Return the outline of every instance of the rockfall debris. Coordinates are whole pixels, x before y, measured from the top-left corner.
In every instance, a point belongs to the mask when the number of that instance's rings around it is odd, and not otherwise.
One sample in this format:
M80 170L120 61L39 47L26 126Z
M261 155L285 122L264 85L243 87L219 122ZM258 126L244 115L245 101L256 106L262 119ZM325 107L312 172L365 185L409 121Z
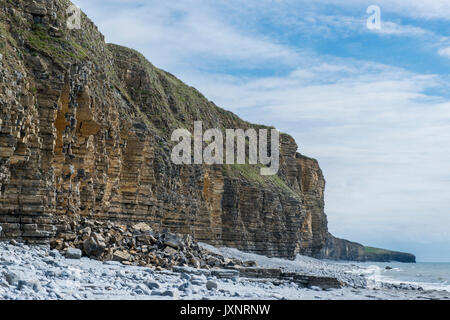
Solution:
M167 230L159 233L153 231L151 227L144 223L137 223L129 225L120 223L95 221L83 218L79 223L71 222L72 231L61 233L51 243L52 248L63 252L67 258L78 259L84 256L103 261L117 261L127 265L150 267L157 270L170 269L175 266L188 267L207 269L218 268L255 267L256 263L252 261L241 261L237 259L228 259L218 254L210 252L202 248L194 241L190 235L183 235L171 233Z

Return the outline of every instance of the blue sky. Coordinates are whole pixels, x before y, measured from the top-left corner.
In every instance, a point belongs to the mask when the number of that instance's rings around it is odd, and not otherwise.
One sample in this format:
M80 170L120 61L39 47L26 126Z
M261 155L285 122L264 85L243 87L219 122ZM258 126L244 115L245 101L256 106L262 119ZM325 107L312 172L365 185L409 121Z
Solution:
M354 0L184 0L170 1L136 0L74 0L76 4L86 12L105 35L107 41L131 47L140 51L155 65L172 73L198 89L217 104L252 122L270 124L294 136L299 144L299 152L318 159L327 179L326 206L330 231L337 236L367 244L415 253L420 261L450 261L450 87L449 82L450 60L450 2L446 0L386 0L376 1ZM369 30L365 24L369 16L366 11L369 5L378 5L381 10L381 30Z

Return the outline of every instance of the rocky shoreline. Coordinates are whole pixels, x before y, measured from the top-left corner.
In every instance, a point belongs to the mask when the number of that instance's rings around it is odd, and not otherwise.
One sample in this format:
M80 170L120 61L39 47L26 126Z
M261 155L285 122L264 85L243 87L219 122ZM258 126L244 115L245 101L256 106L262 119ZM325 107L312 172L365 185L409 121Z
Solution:
M183 273L193 273L201 275L211 275L223 278L243 277L257 279L268 279L274 283L291 282L303 287L340 288L347 284L331 276L318 276L304 273L285 271L280 268L258 268L255 261L223 256L212 247L201 246L188 235L173 234L166 230L160 233L154 232L150 226L142 222L129 225L120 223L96 221L83 218L79 223L72 221L70 225L71 231L59 234L57 238L51 242L51 247L61 252L66 258L79 259L83 256L100 261L115 261L127 265L147 267L157 271L170 270Z
M175 266L170 269L162 270L152 267L130 265L115 261L101 261L85 257L70 259L46 245L29 245L13 242L0 242L0 300L92 300L127 299L131 300L176 299L196 300L207 299L229 299L238 300L253 299L266 300L289 299L295 300L304 299L353 299L450 299L450 293L446 291L426 291L419 287L384 285L369 287L366 276L362 275L363 269L355 266L333 263L300 256L294 261L262 257L258 258L258 267L236 267L232 269L224 269L217 267L200 269L186 266ZM255 277L247 272L253 268L257 274L260 270L282 270L280 274L289 272L294 273L302 271L308 276L323 278L330 275L346 284L340 288L322 288L314 285L306 286L291 279L276 277ZM211 252L219 255L218 251L224 251L224 259L228 259L231 254L239 261L239 255L247 255L234 249L216 249ZM201 244L202 250L210 250L209 246Z

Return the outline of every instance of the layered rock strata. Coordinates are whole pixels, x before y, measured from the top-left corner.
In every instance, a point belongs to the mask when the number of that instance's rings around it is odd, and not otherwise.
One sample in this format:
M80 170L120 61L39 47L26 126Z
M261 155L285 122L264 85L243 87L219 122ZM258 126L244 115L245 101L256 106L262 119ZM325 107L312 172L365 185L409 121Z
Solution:
M325 181L317 162L298 153L295 141L287 135L281 135L281 168L277 176L260 177L258 166L244 165L175 165L170 160L172 131L179 128L193 129L194 121L202 121L204 128L258 129L267 127L251 124L218 107L195 89L186 85L172 75L155 67L136 51L119 46L105 43L103 36L86 16L82 14L81 29L69 29L67 25L69 0L5 1L0 2L0 213L1 237L22 239L31 242L49 241L60 233L75 232L74 225L83 218L126 223L147 222L156 232L166 229L215 245L228 246L266 255L292 258L297 254L320 255L328 237L323 197Z

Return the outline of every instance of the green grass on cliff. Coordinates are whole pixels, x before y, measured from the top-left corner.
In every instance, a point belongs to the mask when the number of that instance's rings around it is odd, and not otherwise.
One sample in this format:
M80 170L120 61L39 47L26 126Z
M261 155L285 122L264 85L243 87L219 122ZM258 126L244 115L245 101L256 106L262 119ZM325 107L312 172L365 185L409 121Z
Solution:
M0 36L1 34L0 43L0 53L4 55L7 54L8 48L8 41L12 46L16 46L16 42L15 40L8 31L6 22L2 21L0 21Z
M7 47L6 36L7 34L6 29L3 23L0 23L0 34L2 37L0 40L0 53L4 55L6 54Z
M372 254L386 254L390 253L390 251L383 249L378 248L370 247L365 246L364 249L365 253Z
M86 51L77 43L69 39L52 37L48 35L48 31L41 24L33 24L31 32L27 32L26 37L28 45L34 50L45 54L55 60L55 62L62 63L66 60L81 60L87 57Z
M237 178L243 178L248 181L259 185L264 188L270 187L274 187L292 195L297 197L297 195L278 175L266 176L262 176L260 173L260 169L264 167L264 166L260 164L256 165L244 164L234 164L230 165L224 165L224 175Z

